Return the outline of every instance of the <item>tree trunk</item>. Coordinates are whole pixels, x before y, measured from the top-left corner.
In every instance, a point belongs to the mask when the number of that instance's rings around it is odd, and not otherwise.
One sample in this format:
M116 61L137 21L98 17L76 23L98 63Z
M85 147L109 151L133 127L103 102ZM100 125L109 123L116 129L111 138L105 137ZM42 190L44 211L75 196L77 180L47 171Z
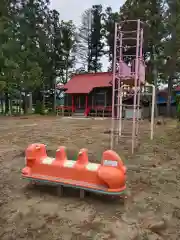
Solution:
M27 114L28 112L28 106L27 97L27 93L25 93L25 96L23 98L23 108L24 114Z
M41 93L42 88L41 90L39 87L37 88L33 91L33 105L35 105L37 101L38 101L42 102L43 98L42 94L43 95L42 91ZM44 91L44 86L43 88Z
M56 79L54 79L54 95L53 108L55 114L56 112Z
M5 111L4 110L4 98L2 94L1 96L1 104L0 102L1 108L1 114L3 115Z
M32 114L33 105L32 102L32 92L30 92L29 96L29 100L28 113L31 114Z
M176 26L173 26L172 29L172 37L171 42L172 46L171 51L172 54L170 59L168 63L169 67L170 66L169 68L170 72L169 70L168 87L168 91L167 108L167 116L170 117L171 115L171 98L172 94L173 82L176 70L177 53L179 49L177 49L176 34ZM171 12L172 15L171 16L172 18L176 16L176 1L172 1L170 5L169 5ZM176 19L175 17L174 19Z
M10 97L9 102L9 111L10 115L15 114L13 112L13 108L12 99Z
M157 62L157 58L156 49L154 45L152 49L153 55L153 78L155 89L155 117L158 117L159 115L159 113L157 103L157 93L158 89L157 82L158 77Z
M5 114L8 114L9 112L9 96L7 90L5 93Z
M20 92L18 104L18 110L17 112L20 116L23 108L23 100L21 88L20 87Z
M169 76L168 83L168 89L167 104L167 117L171 117L171 99L172 93L173 81L173 77L171 76Z
M43 84L42 98L42 109L44 110L46 106L45 105L46 100L45 99L45 85Z

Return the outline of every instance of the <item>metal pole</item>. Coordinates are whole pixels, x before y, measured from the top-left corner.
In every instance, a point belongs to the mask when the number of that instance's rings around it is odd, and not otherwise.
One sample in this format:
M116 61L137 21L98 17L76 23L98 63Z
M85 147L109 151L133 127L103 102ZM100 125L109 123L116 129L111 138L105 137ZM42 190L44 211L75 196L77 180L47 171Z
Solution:
M143 53L143 29L141 29L140 34L140 51L139 55L138 68L138 96L137 105L138 103L137 110L137 115L136 130L136 136L138 135L139 131L139 120L140 106L141 90L141 81L140 74L141 68L140 68L142 63Z
M120 79L118 79L118 83L117 96L117 102L116 109L117 107L117 112L116 125L115 123L116 127L115 125L116 139L117 144L119 141L119 130L118 125L120 117L120 113L121 115L120 110L120 101L121 95L120 97L121 94L119 88L120 90Z
M123 91L125 90L123 90L125 87L129 87L129 85L125 85L125 84L121 86L120 89L121 94L120 95L120 114L119 129L119 136L123 135L122 134L122 119L123 115L122 117L123 107Z
M154 117L155 113L155 106L156 92L156 87L152 84L148 85L152 87L152 103L151 116L151 120L150 133L151 131L150 135L150 139L153 140L154 134L154 121L155 115Z
M111 129L111 149L113 149L114 141L114 126L115 110L115 94L116 96L115 92L116 76L116 53L117 37L117 23L115 23L115 27L114 42L114 50L113 67L113 73L112 90L112 112Z
M155 46L153 46L153 80L155 81L153 81L156 91L155 98L157 94L157 80L158 76L157 65L157 57L156 55ZM157 118L159 114L158 113L158 107L156 101L155 104L155 115Z
M132 138L132 154L134 153L135 143L136 124L136 115L137 99L137 89L138 73L138 68L139 56L138 58L139 54L139 43L140 27L140 20L138 20L137 23L137 32L136 49L136 53L135 70L135 82L134 86L135 88L134 95L133 112L133 121Z
M140 38L141 42L140 43L140 58L142 61L143 53L143 45L144 37L144 33L143 29L141 29Z
M118 81L118 94L119 98L118 107L119 111L118 122L119 122L118 126L119 124L118 129L118 140L120 135L121 137L122 127L122 110L123 112L122 104L123 92L121 86L121 81L120 83L122 72L122 59L123 61L122 56L122 40L123 36L121 31L120 36L120 45L119 60L119 75L120 79Z
M119 88L121 88L120 99L120 112L119 127L119 136L123 135L122 134L122 113L123 109L122 104L123 100L122 102L123 98L123 89L124 85Z

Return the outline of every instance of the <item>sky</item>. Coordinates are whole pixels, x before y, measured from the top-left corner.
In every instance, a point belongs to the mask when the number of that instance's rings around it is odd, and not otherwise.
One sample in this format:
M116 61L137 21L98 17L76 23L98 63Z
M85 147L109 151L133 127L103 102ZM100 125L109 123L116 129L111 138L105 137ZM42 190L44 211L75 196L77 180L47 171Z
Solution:
M51 0L51 8L57 10L60 14L60 19L65 21L72 20L76 26L79 26L81 22L81 17L83 12L87 9L91 7L96 4L100 4L102 5L104 9L110 5L114 12L115 11L119 11L120 6L124 4L125 0ZM106 71L108 66L108 60L105 56L102 60L103 66L103 71Z
M73 20L73 22L78 26L81 21L81 16L84 11L89 8L93 5L98 4L102 4L103 8L110 6L112 7L113 11L118 11L120 7L125 1L126 0L51 0L51 8L52 8L60 12L61 19L66 20Z

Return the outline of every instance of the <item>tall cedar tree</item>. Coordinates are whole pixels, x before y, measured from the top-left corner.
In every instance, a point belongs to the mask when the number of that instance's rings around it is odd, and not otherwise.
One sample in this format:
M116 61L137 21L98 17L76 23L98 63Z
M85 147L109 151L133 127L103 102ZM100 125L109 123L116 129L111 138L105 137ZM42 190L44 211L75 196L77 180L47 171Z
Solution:
M102 40L103 40L103 30L102 19L103 15L102 10L102 5L94 5L92 8L92 19L91 38L91 60L90 69L88 70L95 72L101 71L102 66L101 59L103 52L104 44Z
M92 50L91 34L92 36L92 11L91 9L87 9L82 15L82 16L81 24L78 30L78 46L77 44L78 51L77 49L78 60L77 64L79 64L82 66L81 70L83 71L87 71L89 72L91 68L92 57L91 52L92 54L91 48Z
M112 65L114 49L114 40L115 26L115 22L118 22L119 20L119 13L115 12L114 14L111 7L107 7L109 8L106 8L105 13L103 19L104 20L103 22L105 41L106 45L106 49L105 53L108 57L110 65L108 70L111 71L112 71Z

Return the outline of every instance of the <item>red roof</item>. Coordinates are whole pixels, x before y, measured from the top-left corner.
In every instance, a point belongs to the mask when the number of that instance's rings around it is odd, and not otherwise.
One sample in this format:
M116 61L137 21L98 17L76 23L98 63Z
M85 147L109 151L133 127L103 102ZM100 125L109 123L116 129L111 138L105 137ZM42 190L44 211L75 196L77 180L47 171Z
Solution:
M108 87L112 86L110 82L112 81L112 73L106 72L96 73L80 74L74 75L64 86L65 89L67 89L66 93L70 94L77 93L87 93L91 92L94 88L103 87Z
M175 91L180 91L180 86L176 86Z

